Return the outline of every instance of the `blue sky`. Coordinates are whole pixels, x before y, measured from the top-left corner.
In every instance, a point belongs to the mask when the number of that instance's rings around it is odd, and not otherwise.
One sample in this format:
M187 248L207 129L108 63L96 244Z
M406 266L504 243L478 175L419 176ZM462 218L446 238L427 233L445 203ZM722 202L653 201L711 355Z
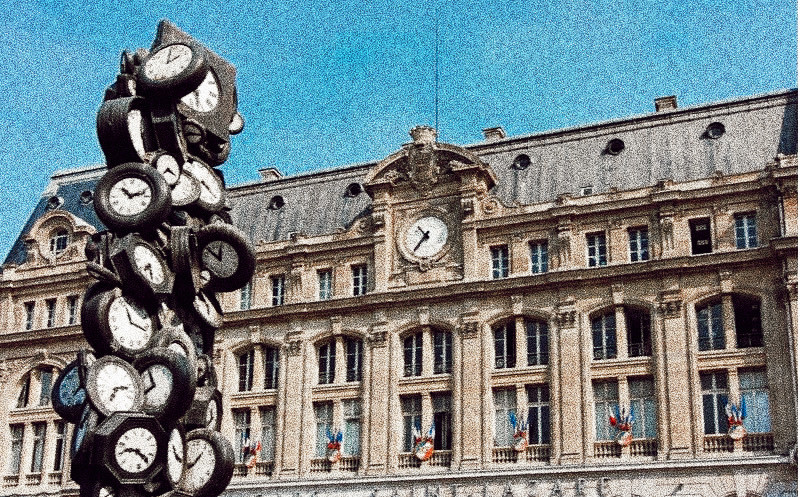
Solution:
M434 59L436 2L329 1L325 2L171 1L130 2L103 0L65 5L61 2L20 0L0 21L0 143L1 197L5 202L5 221L0 228L0 252L4 258L54 171L104 161L95 135L95 116L105 88L115 78L120 50L151 46L158 20L168 18L237 66L240 110L247 122L243 133L233 138L232 156L222 168L230 185L256 179L259 167L276 167L287 174L383 158L408 140L407 130L418 124L434 124ZM538 1L468 1L438 3L440 60L439 140L463 145L480 141L482 128L502 125L510 136L651 112L654 97L677 94L680 107L797 86L797 5L795 1Z

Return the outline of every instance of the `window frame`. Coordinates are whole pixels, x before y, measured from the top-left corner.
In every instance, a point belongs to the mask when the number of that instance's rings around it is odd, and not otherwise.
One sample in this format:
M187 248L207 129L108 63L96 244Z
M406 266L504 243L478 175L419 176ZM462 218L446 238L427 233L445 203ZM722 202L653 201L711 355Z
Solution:
M695 315L697 327L698 351L724 350L726 346L723 312L724 312L722 300L717 299L704 302L695 306ZM703 317L703 313L707 313L708 317Z
M270 277L271 287L271 305L275 307L284 305L285 301L286 288L285 285L285 275L281 274L279 275L273 275Z
M424 341L421 330L406 336L403 340L403 377L417 377L422 376L424 355L423 346Z
M753 211L748 212L738 213L734 215L734 243L737 250L742 250L758 248L758 236L757 213Z
M628 229L629 241L629 258L630 262L642 262L650 260L649 241L649 231L647 226L640 226L638 227L632 227Z
M513 444L513 438L515 427L512 427L508 414L512 412L516 415L518 409L516 395L516 388L512 386L510 387L504 387L494 388L492 392L494 415L494 438L493 442L495 447L511 447Z
M649 310L626 306L624 310L626 329L628 352L628 357L648 357L652 356L652 320ZM634 340L634 333L637 333L641 339L640 341ZM633 322L638 318L638 323Z
M280 373L280 348L266 345L262 348L264 365L264 389L267 390L277 389L279 385Z
M654 378L649 377L632 377L627 379L629 396L629 404L633 414L633 423L630 431L635 439L654 439L658 437L657 428L657 419L658 413ZM647 386L642 388L642 392L639 392L638 385Z
M400 406L403 429L403 435L401 448L402 452L411 452L414 447L414 429L422 430L422 403L421 394L400 395Z
M535 445L546 445L551 443L551 414L549 384L532 384L526 385L527 403L528 411L527 415L528 427L528 443Z
M490 246L491 275L492 279L503 279L508 277L510 272L509 249L507 243Z
M452 450L452 393L448 391L443 392L437 392L431 393L431 402L433 414L433 420L435 424L434 445L434 450Z
M599 231L586 234L587 252L587 263L588 267L603 267L607 265L608 261L608 249L606 233L605 231Z
M252 308L253 284L252 280L250 280L240 289L239 296L239 310L248 310Z
M541 366L549 364L549 330L548 323L543 320L529 319L525 318L524 323L526 335L527 366Z
M609 424L609 412L615 412L619 405L619 382L615 379L604 379L592 381L594 418L595 422L595 441L611 441L615 439L616 434L615 429Z
M510 369L516 367L517 352L516 335L516 320L510 319L493 328L494 340L494 369Z
M531 274L543 274L548 272L548 240L535 240L529 242L529 249L531 264Z
M359 338L346 336L348 337L344 337L344 344L346 359L346 382L360 382L363 378L363 341Z
M232 412L234 431L234 441L237 445L235 450L236 454L235 462L238 464L246 463L249 456L249 451L246 455L243 450L246 445L251 443L252 414L250 408L243 408L241 409L234 409Z
M351 266L352 280L352 296L361 296L368 293L368 276L369 276L367 264L355 264Z
M35 315L36 301L29 301L24 303L24 308L25 318L24 329L27 331L34 329L35 325Z
M617 328L616 319L616 309L602 313L595 314L590 321L590 325L592 333L593 355L593 360L597 361L602 360L616 359L618 356L618 351L616 333Z
M72 325L77 324L78 317L80 308L79 304L80 298L78 295L67 296L67 325Z
M701 255L711 253L713 252L713 242L711 218L709 217L701 217L688 220L690 230L691 248L691 255ZM708 233L705 235L701 235L702 232ZM706 227L703 229L698 229L702 226Z
M46 318L45 327L47 328L51 328L55 327L56 323L57 299L55 298L45 299Z
M62 228L57 228L49 235L49 243L50 253L56 257L64 253L68 247L70 242L70 235L69 230Z
M727 434L728 430L727 416L725 412L725 407L729 400L729 381L727 371L721 370L715 370L711 371L701 371L699 375L700 381L700 390L702 398L702 411L703 435L722 435ZM716 410L716 415L709 419L707 414ZM718 385L720 377L724 379L724 387ZM709 377L708 386L704 386L704 379Z
M331 339L317 346L318 358L318 385L324 385L333 384L336 379L335 375L336 365L336 339Z
M253 390L253 382L255 359L255 351L253 348L241 353L237 356L238 368L238 392L248 392Z
M318 295L317 293L318 300L330 300L333 296L333 271L329 268L317 270L318 290Z

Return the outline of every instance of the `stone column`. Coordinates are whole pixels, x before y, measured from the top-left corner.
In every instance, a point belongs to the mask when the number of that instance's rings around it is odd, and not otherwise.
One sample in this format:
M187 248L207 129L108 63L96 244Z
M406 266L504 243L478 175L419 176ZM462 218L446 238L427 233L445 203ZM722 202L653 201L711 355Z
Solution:
M725 342L725 349L735 349L737 345L736 337L734 309L731 294L725 294L722 298L722 313L723 327Z
M561 412L561 384L560 341L560 330L559 320L550 320L548 338L550 389L551 429L551 452L550 465L558 464L561 457L562 449L562 428L563 422Z
M483 399L485 394L484 389L489 387L484 384L484 369L489 369L489 365L483 362L481 346L482 339L479 334L480 325L477 321L477 313L462 317L462 323L458 334L460 362L454 364L454 374L459 376L457 383L461 391L459 401L462 409L455 411L458 422L457 435L460 443L454 445L459 448L461 458L457 461L459 469L463 470L476 469L480 468L483 458L481 451L485 443L485 433Z
M372 272L374 275L374 291L379 292L387 290L389 280L392 269L392 260L393 248L391 242L387 242L387 238L391 241L394 228L391 218L387 213L385 194L382 192L379 198L373 204L373 211L371 220L375 238L373 253L374 255L374 269Z
M692 437L691 431L686 429L687 425L687 415L691 420L692 410L687 413L686 409L692 407L692 400L690 390L690 365L686 351L691 346L687 341L685 319L681 319L683 315L683 306L679 290L666 292L662 292L659 312L660 331L664 334L660 338L664 346L664 368L666 390L668 394L665 404L667 408L669 440L668 455L669 459L678 459L691 457Z
M301 471L301 460L303 439L304 397L304 386L307 381L303 353L304 344L298 332L291 332L287 334L284 350L284 366L282 378L282 390L280 398L283 402L278 405L280 415L276 428L278 430L280 443L276 446L276 464L280 469L280 473L275 472L280 477L296 477ZM301 447L296 446L299 439ZM295 374L287 374L290 370Z
M368 426L365 431L369 436L364 445L368 447L364 456L365 471L369 474L381 474L386 472L388 464L387 455L389 451L390 425L391 414L392 410L398 408L392 398L394 394L392 386L393 377L388 344L388 332L386 323L379 323L374 326L367 341L368 355L368 364L364 375L365 391L365 416L368 420Z
M422 377L430 377L433 373L433 354L432 335L430 326L423 326L422 331ZM423 402L423 408L424 406L424 400Z
M559 403L560 432L555 436L561 439L560 456L559 464L570 464L581 463L583 456L583 423L583 390L581 370L581 345L574 299L568 299L559 305L557 317L558 329L557 359L559 366Z
M523 233L514 233L512 237L512 241L510 249L510 275L524 275L530 273L529 253L530 249L528 248L527 239Z
M462 344L462 332L463 328L459 327L453 334L452 341L453 345L452 358L452 383L453 387L452 394L452 450L451 469L459 469L462 458L462 444L464 440L462 433L462 429L463 423L461 415L463 408L462 404L463 388L462 374L464 370Z

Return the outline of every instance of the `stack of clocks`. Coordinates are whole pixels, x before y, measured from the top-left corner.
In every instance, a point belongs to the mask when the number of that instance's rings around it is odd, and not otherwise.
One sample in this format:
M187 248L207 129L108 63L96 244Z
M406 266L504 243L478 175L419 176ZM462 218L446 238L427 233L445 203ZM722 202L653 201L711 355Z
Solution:
M255 264L253 248L241 231L232 226L222 172L215 168L225 162L230 149L230 135L240 132L244 123L237 111L234 67L165 20L161 22L152 49L122 54L120 72L98 111L97 132L109 169L96 185L94 200L96 214L108 229L93 236L86 249L88 272L99 280L86 291L81 311L82 329L91 350L84 350L59 374L52 393L53 407L64 420L76 424L71 449L72 479L80 485L83 497L177 495L208 497L219 495L232 477L234 456L230 442L220 435L221 397L212 359L215 333L222 323L222 312L215 292L228 292L242 287L251 279Z

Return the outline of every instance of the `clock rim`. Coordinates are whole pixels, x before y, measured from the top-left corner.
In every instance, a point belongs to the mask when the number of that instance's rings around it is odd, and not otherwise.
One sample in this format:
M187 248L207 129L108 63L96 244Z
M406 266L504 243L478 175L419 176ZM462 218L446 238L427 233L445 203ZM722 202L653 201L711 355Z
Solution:
M451 249L453 245L453 234L452 223L448 222L449 216L447 212L442 209L434 208L428 208L421 210L415 211L413 215L409 216L399 223L395 238L396 245L403 258L412 263L417 264L430 264L441 260ZM415 255L411 249L407 246L406 240L407 234L411 227L421 220L432 216L442 222L449 232L446 240L442 247L433 255L426 257L422 257Z
M137 78L142 88L143 94L161 97L172 97L184 95L200 84L205 77L206 72L209 68L208 59L205 49L199 45L184 40L163 44L151 51L139 67L137 73ZM183 45L190 48L192 55L189 65L177 74L163 79L151 79L146 73L146 67L156 54L173 45Z
M118 412L140 411L143 401L143 390L141 380L138 372L130 363L119 357L111 355L107 355L97 359L89 368L86 382L87 400L98 412L106 416L110 416ZM126 371L132 380L135 389L133 403L130 409L123 411L113 411L102 405L99 394L97 391L97 377L101 368L107 363L114 363Z
M156 409L147 409L143 400L142 411L155 417L160 421L176 421L190 407L196 388L196 368L191 362L189 357L185 357L175 351L164 346L159 346L152 348L137 358L133 363L133 367L142 375L146 369L155 364L160 364L165 366L170 370L173 380L172 390L163 406ZM181 366L181 362L186 363Z
M152 231L169 217L171 203L171 191L164 178L155 168L140 162L127 162L108 170L100 179L95 187L94 202L95 212L102 223L110 229L123 232L136 231ZM134 215L123 215L116 212L111 205L109 196L112 187L128 176L136 176L148 183L152 191L151 202L143 211Z

